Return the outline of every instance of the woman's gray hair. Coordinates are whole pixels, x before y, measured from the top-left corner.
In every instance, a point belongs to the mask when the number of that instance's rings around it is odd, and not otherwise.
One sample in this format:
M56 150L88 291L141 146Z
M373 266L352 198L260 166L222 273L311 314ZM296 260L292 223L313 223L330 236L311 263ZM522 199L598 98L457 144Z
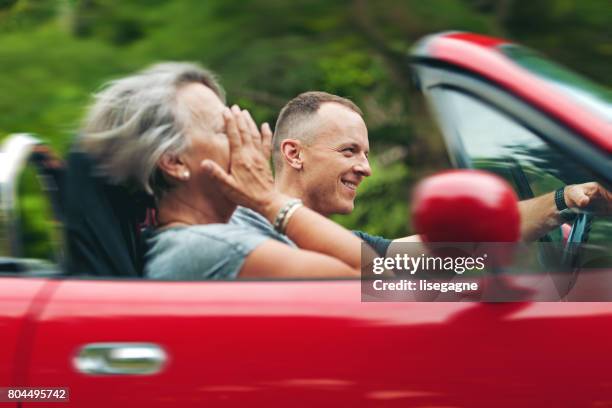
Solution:
M114 183L128 186L158 196L170 187L157 168L157 162L166 151L177 155L187 147L188 141L184 134L191 116L189 110L177 102L177 92L181 86L190 83L201 83L208 87L225 103L225 95L214 74L196 64L170 62L156 64L131 76L109 82L95 96L95 100L86 117L81 133L79 147L93 157L101 173Z

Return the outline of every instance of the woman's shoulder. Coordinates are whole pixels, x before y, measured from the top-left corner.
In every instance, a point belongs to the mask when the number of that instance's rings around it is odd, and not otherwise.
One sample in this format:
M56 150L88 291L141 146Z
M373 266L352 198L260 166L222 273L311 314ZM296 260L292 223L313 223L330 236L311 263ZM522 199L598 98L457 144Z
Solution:
M207 243L214 246L225 245L230 246L240 252L244 249L248 249L253 244L270 238L261 232L247 226L228 224L207 224L205 225L196 225L173 227L157 231L150 235L147 241L153 243L164 241L171 244L175 242L180 243L181 247L188 247L194 245L200 248L202 244Z
M146 275L153 278L174 279L231 279L235 278L246 257L258 246L271 238L253 229L237 225L223 224L199 225L174 227L156 231L147 235L146 240L145 270Z

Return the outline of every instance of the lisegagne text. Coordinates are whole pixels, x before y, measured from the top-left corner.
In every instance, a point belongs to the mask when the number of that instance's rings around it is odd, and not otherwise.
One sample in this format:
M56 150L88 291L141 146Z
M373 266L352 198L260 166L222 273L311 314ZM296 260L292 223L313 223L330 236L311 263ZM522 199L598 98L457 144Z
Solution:
M412 280L373 280L373 288L378 291L438 291L443 293L450 292L460 293L466 291L474 291L478 290L478 283L474 282L432 282L425 279L421 279L417 282Z

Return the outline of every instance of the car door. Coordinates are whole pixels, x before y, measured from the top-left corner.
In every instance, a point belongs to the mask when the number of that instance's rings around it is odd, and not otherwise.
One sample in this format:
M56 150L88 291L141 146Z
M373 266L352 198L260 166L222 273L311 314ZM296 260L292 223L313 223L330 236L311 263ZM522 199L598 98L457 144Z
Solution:
M165 282L63 280L54 282L53 295L39 317L31 353L27 384L70 387L71 402L76 406L98 407L129 404L152 407L249 405L253 406L374 405L380 402L397 407L413 398L428 399L434 394L429 389L437 365L426 364L419 375L406 375L405 367L413 366L432 346L418 338L423 337L433 339L451 316L474 305L442 305L375 303L361 303L360 281L236 282ZM144 344L164 352L165 362L157 372L146 375L133 372L129 362L114 361L108 364L116 369L115 373L87 372L76 363L83 348L104 345L128 354ZM412 342L419 348L426 347L417 353L408 346Z

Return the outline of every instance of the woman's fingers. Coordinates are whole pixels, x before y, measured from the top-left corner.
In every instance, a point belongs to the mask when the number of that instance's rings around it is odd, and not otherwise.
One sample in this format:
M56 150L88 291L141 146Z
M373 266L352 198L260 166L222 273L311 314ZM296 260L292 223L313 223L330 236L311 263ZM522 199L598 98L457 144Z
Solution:
M253 119L250 114L247 110L243 110L242 112L245 120L249 129L252 140L254 144L257 148L261 148L262 142L262 137Z
M249 113L241 110L235 105L230 109L224 110L223 114L226 124L226 131L230 144L229 170L225 170L215 162L206 159L201 164L203 173L217 186L227 198L236 204L253 209L264 207L274 193L274 182L271 169L269 165L270 147L272 134L268 125L262 126L263 134L261 134Z
M267 160L269 160L271 156L272 146L272 132L270 127L267 122L261 126L262 144L262 149Z
M223 117L225 121L226 131L229 140L230 150L230 154L238 152L242 144L241 138L237 124L235 118L233 114L228 107L223 112Z
M238 129L240 133L241 140L244 146L248 146L252 145L252 139L249 133L249 129L241 110L237 105L233 105L231 109L235 119Z

